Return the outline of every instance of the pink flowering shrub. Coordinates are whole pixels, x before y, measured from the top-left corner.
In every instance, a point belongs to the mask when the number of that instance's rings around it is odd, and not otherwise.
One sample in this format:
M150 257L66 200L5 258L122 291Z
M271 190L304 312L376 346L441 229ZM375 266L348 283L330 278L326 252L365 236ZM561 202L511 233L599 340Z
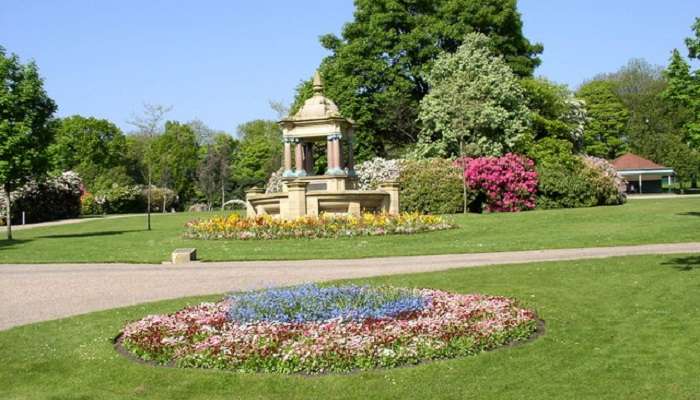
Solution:
M464 177L470 189L478 193L477 201L481 198L489 212L515 212L534 209L536 205L536 198L538 182L538 176L533 161L523 156L509 153L502 157L487 157L458 159L455 163L462 169L466 162Z
M145 360L184 367L215 368L249 372L312 373L338 372L413 364L426 360L466 356L531 337L537 328L535 313L521 308L511 299L493 296L456 294L427 289L398 289L399 303L389 303L389 309L401 312L377 313L372 304L355 304L358 318L337 317L328 319L316 318L326 312L313 313L317 308L298 306L309 302L296 297L309 293L311 304L318 299L318 290L302 287L291 291L293 295L288 307L278 303L289 297L288 290L270 296L265 293L244 296L243 310L237 310L236 295L217 303L206 303L167 315L152 315L127 325L122 332L121 343L128 350ZM249 319L255 315L274 315L287 313L289 318L271 319ZM379 300L386 302L389 291L380 293ZM347 306L333 298L325 303ZM358 290L352 288L345 290L341 287L332 294ZM242 313L246 318L232 318ZM378 296L369 296L370 301Z

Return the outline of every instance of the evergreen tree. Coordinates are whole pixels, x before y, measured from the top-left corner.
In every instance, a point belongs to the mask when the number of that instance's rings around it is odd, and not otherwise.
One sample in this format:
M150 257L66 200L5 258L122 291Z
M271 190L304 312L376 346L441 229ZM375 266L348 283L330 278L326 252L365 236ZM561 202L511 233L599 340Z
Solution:
M628 150L627 126L629 118L629 111L616 92L614 82L596 80L586 83L579 89L577 96L585 101L588 117L584 133L584 149L587 154L608 159L614 159Z

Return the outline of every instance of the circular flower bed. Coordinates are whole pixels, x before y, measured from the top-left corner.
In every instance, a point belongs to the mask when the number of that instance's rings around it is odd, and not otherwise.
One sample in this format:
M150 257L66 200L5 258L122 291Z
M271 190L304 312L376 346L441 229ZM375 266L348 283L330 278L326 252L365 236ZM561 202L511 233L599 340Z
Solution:
M513 300L502 297L454 294L436 290L359 286L320 287L313 284L296 287L234 294L217 303L205 303L167 315L152 315L125 326L120 339L123 347L144 360L183 367L216 368L249 372L314 373L336 372L413 364L421 361L466 356L531 337L538 327L533 311L518 307Z
M307 238L331 238L361 236L373 236L395 234L411 234L430 231L449 229L454 227L440 216L426 215L415 213L405 213L397 215L368 213L358 217L350 215L344 216L322 215L318 217L302 217L290 220L286 220L265 215L252 218L243 217L238 214L232 214L228 216L219 216L206 220L194 220L187 223L186 237L196 239L235 239L239 240L262 239Z

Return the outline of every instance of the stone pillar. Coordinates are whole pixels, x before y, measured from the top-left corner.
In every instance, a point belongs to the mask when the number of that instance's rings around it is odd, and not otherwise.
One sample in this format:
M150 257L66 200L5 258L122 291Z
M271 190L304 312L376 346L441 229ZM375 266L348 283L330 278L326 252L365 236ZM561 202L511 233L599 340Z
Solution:
M336 169L343 173L344 169L343 161L344 159L342 151L342 146L341 139L340 137L335 140L336 165Z
M331 175L333 171L334 165L334 161L333 157L334 153L333 148L333 135L328 135L327 138L327 149L326 153L327 157L327 166L326 173L327 175Z
M352 136L352 131L351 131L348 137L348 175L353 176L355 176L354 166L354 152Z
M304 169L304 164L303 143L298 139L296 140L295 155L295 166L296 170L295 172L295 176L302 177L308 175Z
M283 177L289 177L294 176L294 172L292 169L292 158L291 141L294 139L288 138L284 138L284 168Z
M287 184L288 190L288 212L286 213L287 217L291 219L300 217L306 215L306 189L308 184L307 182L293 181Z
M360 217L361 215L361 204L358 202L350 202L348 208L348 214L352 215L356 217Z
M265 190L255 187L246 190L246 216L250 218L257 216L257 212L251 201L260 195L264 194Z
M335 133L327 136L327 151L329 160L327 174L330 175L342 175L343 171L341 168L342 158L340 150L340 143L341 133Z
M387 212L394 215L399 214L400 210L399 194L400 186L399 182L395 181L387 181L389 182L384 182L379 185L379 190L387 192L389 194L389 198L385 202L383 211Z

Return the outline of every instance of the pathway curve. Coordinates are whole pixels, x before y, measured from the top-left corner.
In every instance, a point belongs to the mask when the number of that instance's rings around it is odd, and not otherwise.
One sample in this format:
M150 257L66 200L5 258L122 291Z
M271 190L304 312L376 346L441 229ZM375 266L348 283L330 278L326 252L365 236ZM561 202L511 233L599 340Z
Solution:
M123 264L50 264L0 265L0 330L20 325L70 316L95 311L165 299L283 285L299 284L304 282L435 271L464 267L473 267L500 264L516 264L532 262L599 258L630 255L700 253L700 243L684 243L615 247L489 253L377 258L345 260L271 261L193 263L181 265Z

